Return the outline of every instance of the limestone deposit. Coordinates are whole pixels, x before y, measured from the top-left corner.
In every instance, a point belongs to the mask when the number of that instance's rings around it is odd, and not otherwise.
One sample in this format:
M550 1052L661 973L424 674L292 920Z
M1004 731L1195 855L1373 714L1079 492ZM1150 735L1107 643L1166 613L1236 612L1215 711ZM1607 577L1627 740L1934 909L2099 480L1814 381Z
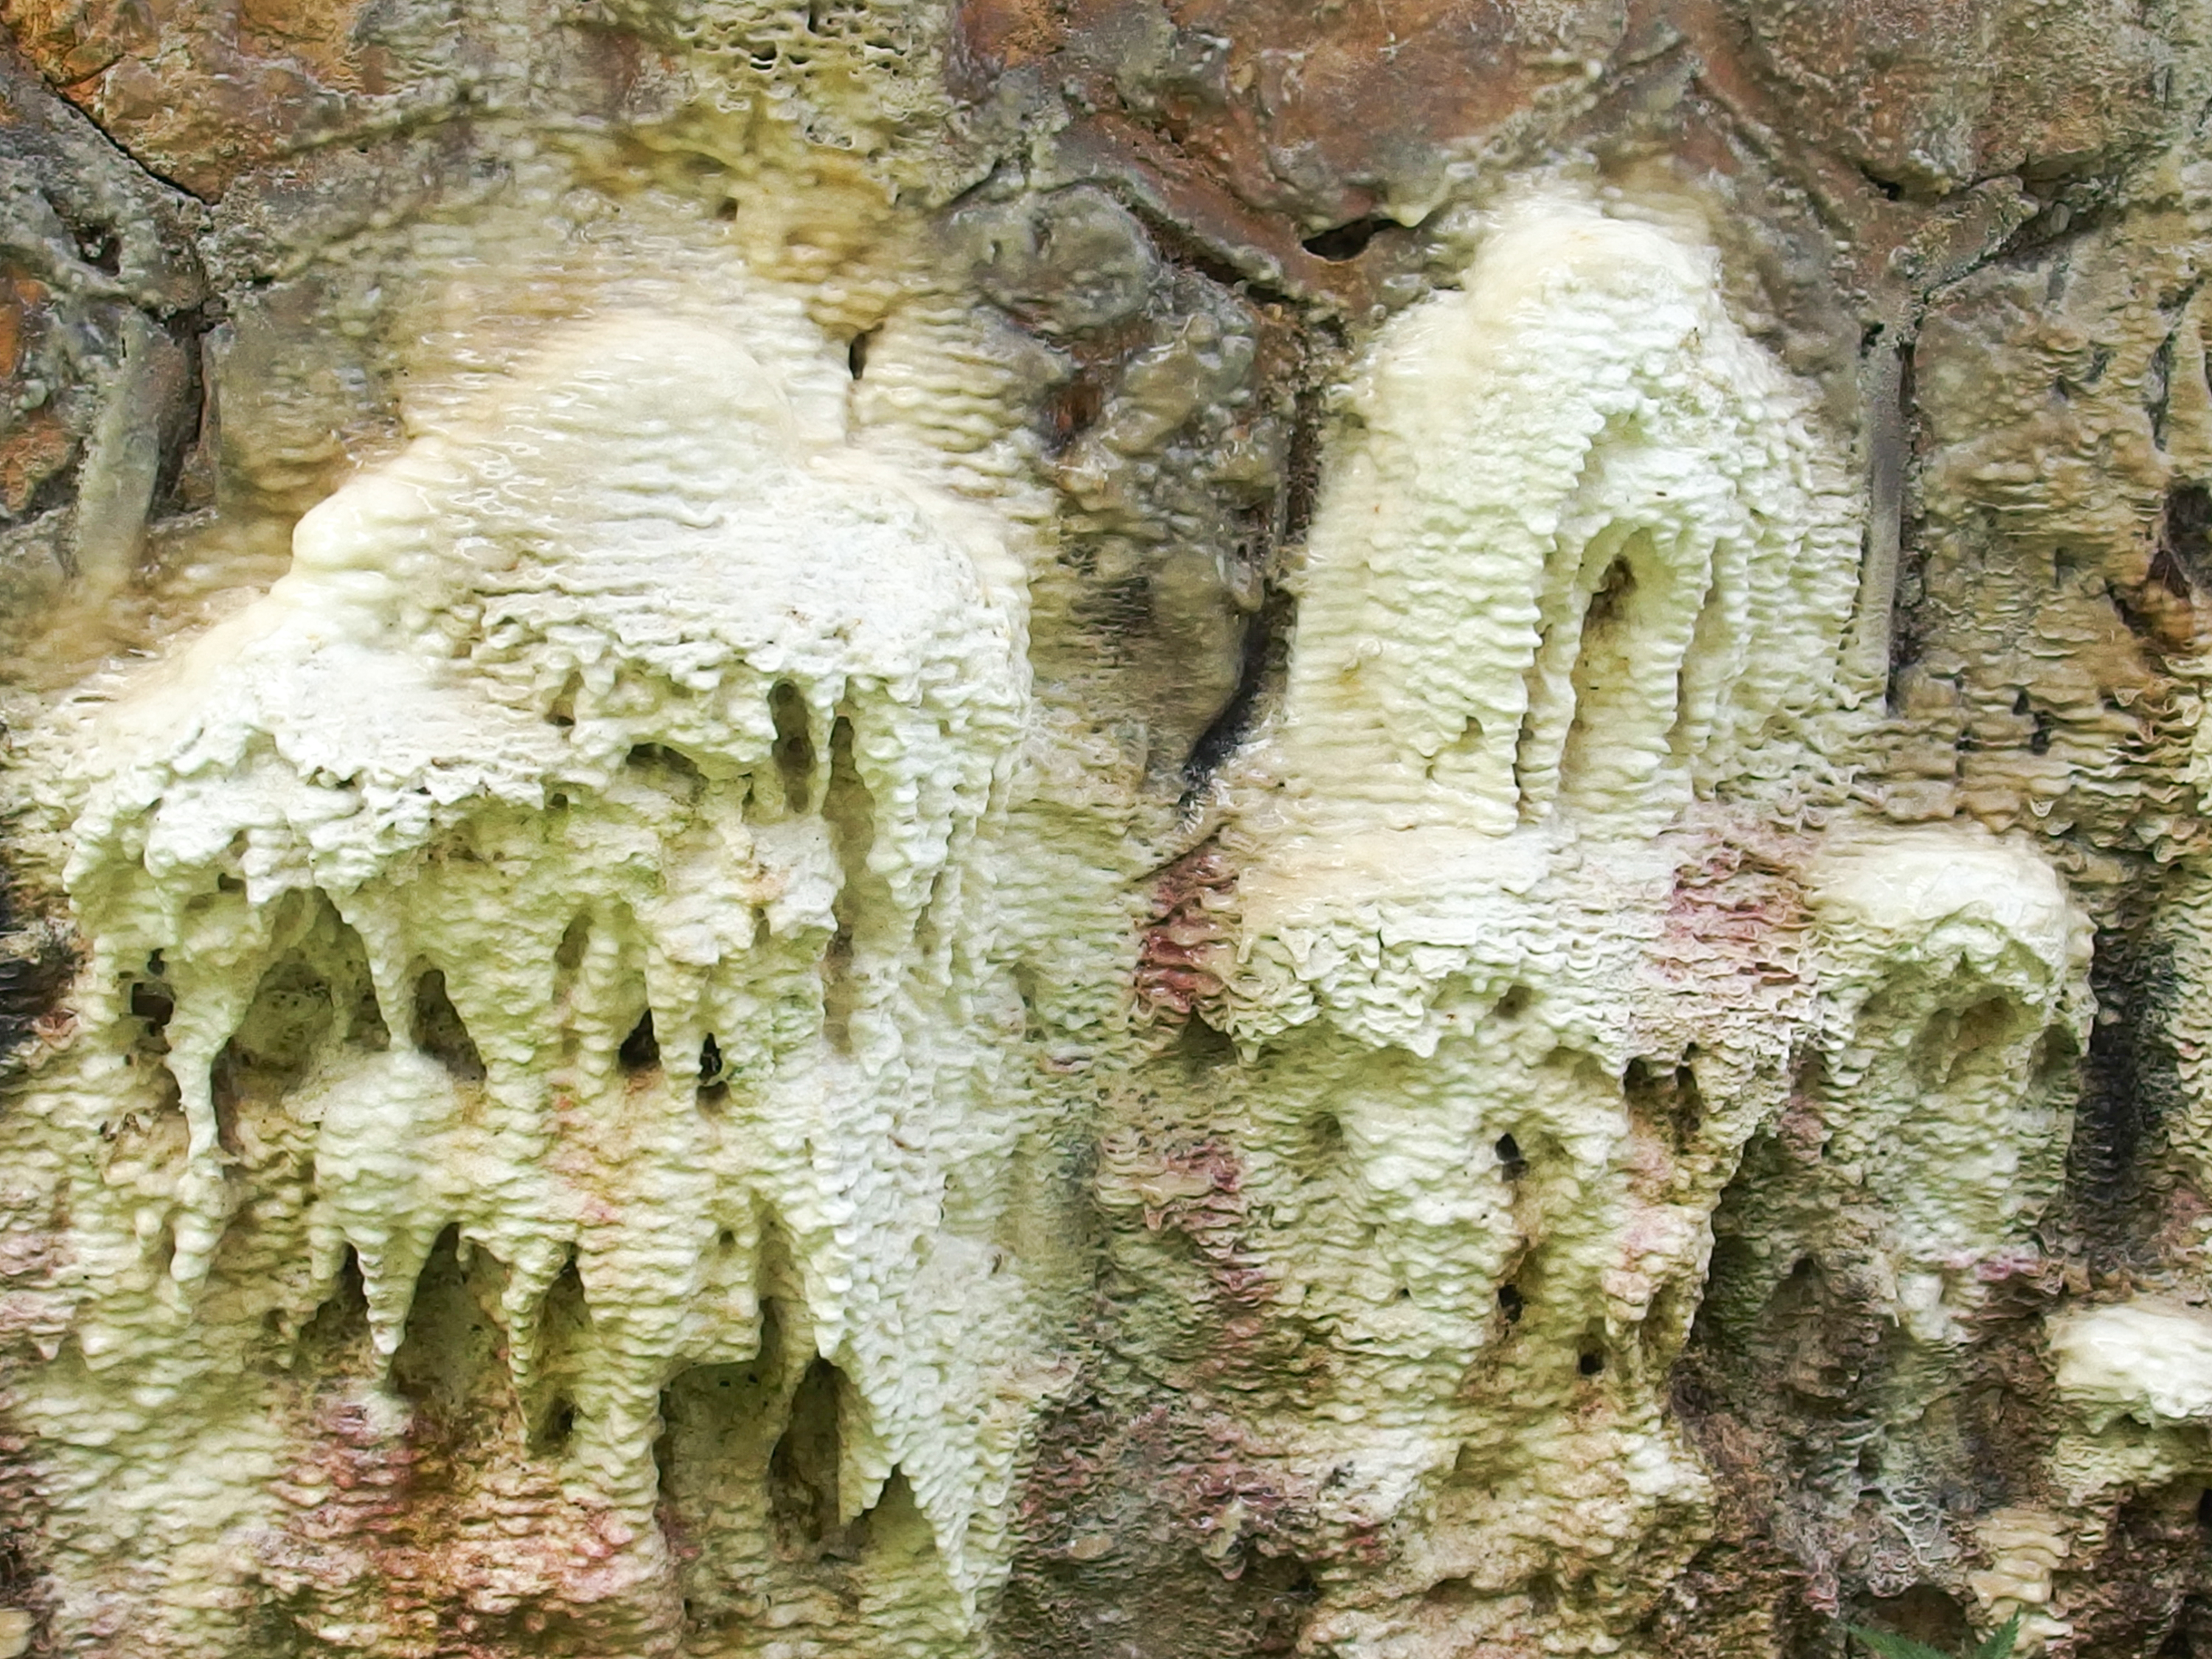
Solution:
M0 1654L153 1659L1844 1659L1847 1620L1956 1648L2019 1613L2023 1653L2212 1656L2211 744L2210 14L2199 5L1376 4L705 0L86 8L0 0Z

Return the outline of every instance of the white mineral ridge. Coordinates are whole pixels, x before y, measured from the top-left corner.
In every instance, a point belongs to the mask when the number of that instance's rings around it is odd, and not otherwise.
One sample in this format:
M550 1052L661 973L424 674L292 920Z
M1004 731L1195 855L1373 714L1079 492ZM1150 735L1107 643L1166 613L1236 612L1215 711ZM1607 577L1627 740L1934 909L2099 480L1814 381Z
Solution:
M2201 1310L2147 1299L2069 1312L2051 1322L2048 1340L2057 1364L2057 1385L2062 1399L2085 1410L2099 1429L2123 1416L2151 1426L2212 1421L2212 1316Z
M1907 830L1863 832L1828 850L1814 863L1811 883L1816 915L1829 936L1882 941L1927 961L1964 956L1987 969L2006 951L2021 951L2053 972L2087 963L2090 938L2059 874L2048 861L2022 842L1999 838L1975 826L1921 825Z
M1559 815L1588 833L1649 834L1686 803L1692 789L1776 731L1789 735L1839 701L1838 652L1857 586L1856 510L1843 471L1798 386L1728 315L1711 251L1559 191L1535 196L1504 215L1457 291L1435 295L1383 328L1346 387L1345 426L1310 533L1282 740L1287 771L1316 815L1429 817L1500 836Z
M185 1169L163 1199L100 1218L119 1263L170 1229L166 1304L184 1311L204 1285L236 1207L210 1076L272 967L297 954L334 987L361 977L392 1045L329 1036L285 1106L316 1135L309 1235L321 1284L356 1253L380 1352L400 1346L418 1273L444 1228L504 1266L515 1384L528 1389L544 1297L572 1261L602 1337L572 1367L581 1426L570 1462L615 1502L649 1504L658 1390L682 1368L751 1355L770 1228L793 1256L808 1344L843 1369L844 1508L858 1512L902 1466L963 1595L990 1571L1027 1373L1021 1275L976 1288L993 1215L958 1231L939 1224L948 1170L1004 1152L1034 1103L985 1089L993 1053L951 967L987 921L988 885L963 881L1009 777L1028 707L1023 592L1000 532L927 484L805 422L740 332L680 318L620 316L555 329L543 349L386 464L345 485L299 523L292 570L262 599L135 684L88 728L68 885L95 953L83 1048L88 1115L120 1115L151 1081L146 1068L99 1059L131 1042L131 987L158 972L175 1000L165 1057L191 1133ZM86 1346L123 1353L155 1313L127 1276L98 1300ZM409 1050L429 986L465 1030L465 1064ZM651 1031L665 1057L634 1076L616 1058L629 1033Z

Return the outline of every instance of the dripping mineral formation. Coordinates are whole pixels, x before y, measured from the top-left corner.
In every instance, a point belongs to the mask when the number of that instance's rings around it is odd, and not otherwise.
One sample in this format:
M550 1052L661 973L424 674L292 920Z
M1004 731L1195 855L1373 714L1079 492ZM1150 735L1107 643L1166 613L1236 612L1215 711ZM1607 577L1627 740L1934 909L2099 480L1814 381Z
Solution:
M1847 1619L1956 1646L2020 1613L2024 1653L2212 1656L2212 901L2204 691L2212 585L2210 12L2003 1L1902 24L1865 5L1168 5L617 3L579 20L514 0L114 16L0 0L0 620L9 641L0 1028L0 1659L667 1659L1842 1658Z

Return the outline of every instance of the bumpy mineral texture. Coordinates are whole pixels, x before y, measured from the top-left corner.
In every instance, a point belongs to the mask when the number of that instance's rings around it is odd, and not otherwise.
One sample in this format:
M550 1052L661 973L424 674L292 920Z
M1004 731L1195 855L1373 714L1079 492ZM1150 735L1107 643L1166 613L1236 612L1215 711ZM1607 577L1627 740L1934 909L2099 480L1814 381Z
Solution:
M2023 1654L2212 1658L2212 0L0 0L0 1654L132 1659L1842 1659L1850 1620L1956 1649L2017 1614Z

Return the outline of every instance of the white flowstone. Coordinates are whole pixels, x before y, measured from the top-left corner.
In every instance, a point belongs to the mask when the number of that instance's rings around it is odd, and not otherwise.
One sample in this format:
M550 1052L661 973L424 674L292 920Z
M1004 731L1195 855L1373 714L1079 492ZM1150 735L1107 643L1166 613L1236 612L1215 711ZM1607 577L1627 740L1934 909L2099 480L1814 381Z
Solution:
M2147 1299L2073 1310L2051 1322L2048 1338L2061 1398L2083 1411L2094 1431L2124 1416L2154 1429L2212 1422L2212 1316L2202 1309Z

